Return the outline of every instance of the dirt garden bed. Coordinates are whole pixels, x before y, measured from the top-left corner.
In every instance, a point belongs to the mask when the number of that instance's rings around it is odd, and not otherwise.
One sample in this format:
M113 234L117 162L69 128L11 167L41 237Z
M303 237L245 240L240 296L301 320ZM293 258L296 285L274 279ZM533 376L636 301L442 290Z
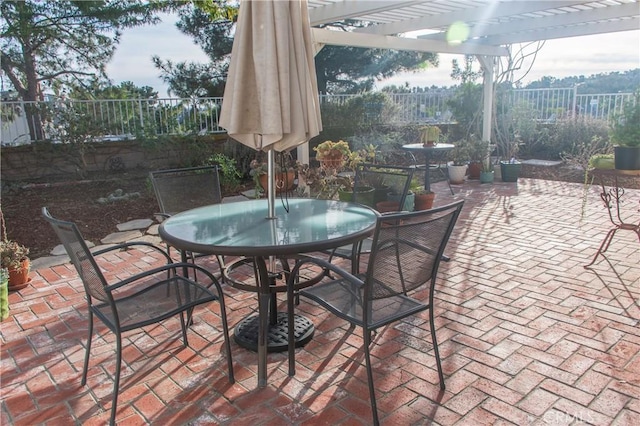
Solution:
M95 175L88 180L30 184L4 185L2 193L2 208L7 226L8 237L30 248L32 258L44 257L59 243L50 226L41 218L41 208L46 205L55 217L74 220L79 226L85 238L95 242L116 231L116 225L133 219L152 218L158 210L157 203L147 180L147 171L122 173L118 177ZM583 182L583 172L564 166L547 167L539 166L524 166L522 172L523 177L574 182ZM138 195L130 199L108 203L99 203L99 198L106 198L117 190Z

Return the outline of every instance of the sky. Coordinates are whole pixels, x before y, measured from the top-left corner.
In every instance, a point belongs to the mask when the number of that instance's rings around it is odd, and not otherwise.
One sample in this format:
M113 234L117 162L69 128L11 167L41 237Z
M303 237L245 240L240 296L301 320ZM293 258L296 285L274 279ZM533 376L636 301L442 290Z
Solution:
M524 84L538 80L544 76L552 76L557 78L613 72L622 72L640 67L640 30L547 41L539 52L530 72L517 74L515 78L521 78ZM165 60L169 59L174 62L187 61L207 63L206 56L190 37L182 34L175 26L176 17L164 14L162 23L154 26L129 29L124 31L119 45L112 60L107 67L107 72L115 85L123 81L131 81L138 86L150 86L159 92L160 97L168 96L167 87L159 77L159 72L153 65L151 58L154 54ZM377 89L389 84L401 85L408 81L411 86L450 86L458 83L450 78L452 59L464 60L463 55L452 55L440 54L439 67L423 70L417 73L403 73L385 81L376 83Z

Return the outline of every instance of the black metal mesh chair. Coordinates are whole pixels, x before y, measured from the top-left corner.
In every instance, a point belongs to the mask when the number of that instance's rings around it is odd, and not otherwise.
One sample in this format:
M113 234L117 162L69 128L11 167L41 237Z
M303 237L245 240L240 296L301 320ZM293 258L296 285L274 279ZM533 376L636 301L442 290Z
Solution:
M209 166L153 171L149 175L160 209L161 214L168 216L194 208L212 204L220 204L222 200L218 166Z
M145 242L133 242L116 245L91 253L75 223L58 220L52 217L45 206L41 211L45 219L50 223L63 244L83 283L87 298L89 313L89 332L87 341L81 386L85 386L93 332L93 316L97 317L116 335L116 363L110 423L114 425L116 413L120 378L122 351L122 333L162 321L179 314L181 324L183 344L187 347L187 325L191 318L192 311L196 306L215 301L219 303L228 368L229 381L233 384L234 378L227 320L223 293L220 285L214 276L203 268L191 263L172 263L168 254L161 248ZM157 251L166 258L168 264L135 275L121 281L110 283L106 280L94 256L118 250L128 249L137 247ZM181 275L186 269L196 270L210 281L208 288Z
M425 165L419 163L413 153L409 152L408 154L413 164L413 168L423 173L429 173L430 181L431 184L443 181L447 181L446 182L452 195L454 195L453 189L450 183L448 171L448 151L439 152L435 150L431 155L429 170L425 171Z
M374 423L378 424L378 418L370 355L371 332L379 328L425 310L429 311L430 329L441 389L445 387L435 330L433 307L437 274L442 255L462 208L463 200L440 208L410 213L395 213L379 217L373 239L373 244L366 273L356 276L322 259L307 257L299 260L293 269L291 277L300 276L300 269L315 265L330 271L332 275L319 283L300 291L300 295L311 299L354 326L362 327L364 339L363 343ZM290 374L295 371L294 350L289 346ZM289 308L291 313L294 305L291 301ZM424 286L425 292L416 291Z
M218 166L206 166L186 168L152 171L149 175L160 210L160 216L169 217L177 213L195 208L213 204L218 204L222 202L222 198ZM197 257L208 256L190 252L180 252L183 260L194 262ZM221 272L224 267L224 260L222 256L216 256Z
M407 197L409 192L414 171L414 168L392 165L370 164L363 164L356 171L354 182L354 187L370 186L374 189L372 207L376 208L379 202L390 201L394 207L389 211L400 211L405 210ZM352 265L352 273L358 273L360 260L361 255L370 253L371 247L371 239L366 239L355 245L344 246L333 250L332 257L338 257L350 260ZM354 195L354 202L361 202L357 192Z

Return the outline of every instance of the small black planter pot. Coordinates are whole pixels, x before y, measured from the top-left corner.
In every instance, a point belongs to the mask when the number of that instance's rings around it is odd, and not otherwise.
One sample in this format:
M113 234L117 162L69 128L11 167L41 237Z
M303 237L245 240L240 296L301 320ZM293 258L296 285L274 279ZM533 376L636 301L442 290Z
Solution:
M614 150L615 168L619 170L640 170L640 147L615 146Z
M506 162L500 162L501 174L501 178L503 182L517 182L521 168L521 163L519 162L512 163Z

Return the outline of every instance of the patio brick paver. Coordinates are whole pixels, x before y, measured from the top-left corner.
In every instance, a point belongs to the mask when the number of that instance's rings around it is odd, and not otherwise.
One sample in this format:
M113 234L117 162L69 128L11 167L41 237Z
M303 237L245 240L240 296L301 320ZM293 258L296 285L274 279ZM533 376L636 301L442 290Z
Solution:
M640 425L640 245L632 232L619 232L606 255L589 270L585 269L610 226L595 189L591 191L584 221L580 221L582 185L521 178L518 184L481 185L474 181L455 187L456 196L451 196L445 183L434 184L437 205L464 197L466 205L446 251L452 260L441 265L435 313L447 389L440 393L426 315L409 319L376 335L372 352L380 415L383 424L430 424L453 425L506 424L528 425L577 423L627 425ZM147 328L146 332L126 333L118 424L195 424L312 425L319 424L370 425L371 417L359 329L352 335L346 325L304 299L297 310L315 321L316 334L311 342L296 352L297 376L288 377L286 354L268 354L268 387L257 390L256 355L232 343L236 384L227 383L216 304L197 309L189 336L190 347L182 349L177 319ZM10 296L10 317L0 325L1 424L103 424L108 421L115 364L113 336L99 324L94 339L87 386L80 386L87 322L83 290L73 268L68 263L33 271L30 286ZM122 278L161 261L151 255L128 252L110 256L104 266L107 276ZM254 295L225 287L231 325L256 309ZM628 190L630 199L640 200L640 190ZM640 214L632 202L625 206L633 214Z

